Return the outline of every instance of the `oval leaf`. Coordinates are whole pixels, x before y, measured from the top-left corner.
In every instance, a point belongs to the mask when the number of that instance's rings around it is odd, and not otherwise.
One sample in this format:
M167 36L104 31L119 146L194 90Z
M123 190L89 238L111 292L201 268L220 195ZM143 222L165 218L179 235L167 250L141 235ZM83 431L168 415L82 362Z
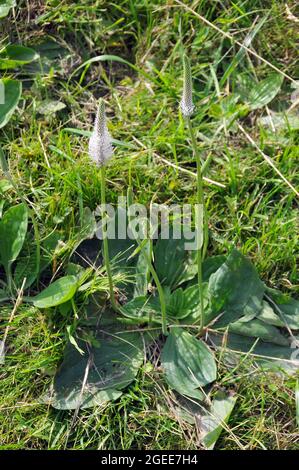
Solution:
M271 74L265 79L260 82L251 88L251 91L248 98L249 105L251 110L253 110L261 108L269 103L273 100L280 90L283 81L283 77L279 74Z
M78 345L83 352L83 355L70 343L66 346L63 362L54 378L54 394L49 401L55 408L64 409L86 408L92 406L98 406L110 400L114 400L121 395L121 391L133 381L144 359L143 343L142 336L136 332L127 332L108 334L101 332L96 337L98 344L89 347L85 341L78 340ZM82 390L82 384L87 373L87 378L84 390Z
M39 55L31 48L19 45L9 45L1 50L0 55L0 68L1 70L14 68L19 66L24 65L38 59Z
M264 323L264 322L257 319L253 319L253 320L246 322L237 321L229 325L229 331L239 335L262 339L264 341L269 342L283 346L289 346L289 340L284 336L280 333L279 329L272 325Z
M31 299L33 305L39 308L47 308L57 306L66 302L72 298L75 294L77 290L77 280L76 276L66 276L57 280L49 286L43 291L35 297Z
M223 391L219 391L214 398L211 407L201 418L200 427L201 435L201 439L205 447L210 450L213 449L223 429L228 421L232 411L236 402L236 396L230 395L232 394L226 395Z
M3 79L0 79L0 128L6 125L13 113L19 101L21 95L22 87L21 83L19 81L7 78Z
M264 285L261 281L255 268L252 264L250 260L234 249L225 261L216 272L211 275L209 279L208 291L210 299L210 304L209 321L221 314L220 319L216 322L217 327L222 327L226 326L230 323L240 319L244 315L252 317L257 316L262 307L262 301L265 289Z
M162 352L161 363L165 373L166 380L170 387L183 395L202 400L203 396L199 389L215 380L217 371L214 357L211 351L202 341L197 339L187 332L179 328L172 328Z
M154 258L156 270L161 283L172 288L172 289L193 278L197 272L197 266L195 262L196 252L186 250L186 242L185 238L177 239L174 238L171 230L169 239L165 239L159 238L154 249Z

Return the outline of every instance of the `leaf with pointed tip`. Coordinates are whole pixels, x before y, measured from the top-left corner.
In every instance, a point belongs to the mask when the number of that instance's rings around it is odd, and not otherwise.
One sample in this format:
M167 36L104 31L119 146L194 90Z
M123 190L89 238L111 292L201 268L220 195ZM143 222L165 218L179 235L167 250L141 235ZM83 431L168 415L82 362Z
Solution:
M165 239L159 238L154 249L154 262L158 277L163 285L168 286L173 289L177 287L181 284L193 278L197 272L197 267L195 260L196 252L188 251L185 246L186 241L184 238L178 239L173 238L172 230L170 232L170 239Z
M216 323L216 327L224 327L246 315L247 319L252 318L258 314L262 307L262 301L265 289L264 285L261 281L255 268L249 260L236 250L234 249L217 271L210 276L208 290L210 301L210 308L207 317L207 321L210 321L221 314L220 318Z
M183 395L199 399L203 399L203 394L199 389L216 380L216 375L217 371L214 357L212 353L205 343L197 339L189 333L180 328L172 328L164 346L161 357L161 364L165 374L165 379L170 387Z
M144 359L143 342L140 332L114 332L110 334L106 332L98 333L96 337L97 345L88 346L85 341L78 340L78 346L84 352L83 356L70 342L66 347L63 362L54 378L54 394L50 402L55 408L64 409L85 408L101 404L110 400L114 400L121 395L121 391L133 381ZM81 388L86 375L86 383L84 389Z
M286 326L286 322L288 327L295 330L299 330L299 300L294 299L278 290L271 289L267 287L266 291L271 299L273 303L273 307L275 312L283 323L283 326Z
M289 340L284 336L280 332L274 325L267 324L262 321L258 319L254 319L247 322L239 322L241 321L234 322L229 325L229 330L230 332L244 336L248 336L252 338L260 338L261 340L283 346L289 346Z
M120 307L120 311L124 316L133 320L137 323L146 323L150 321L150 320L156 323L161 323L161 309L159 299L155 297L138 296L134 298L123 306Z
M0 55L0 70L10 69L27 64L39 58L39 55L31 48L19 45L8 45L1 50Z
M32 302L35 307L42 308L48 308L57 306L62 304L73 298L77 290L78 286L78 281L76 276L64 276L52 283L44 290L34 297L27 299L27 300Z
M275 73L268 75L268 77L261 81L257 84L252 86L247 101L249 105L251 110L259 109L270 103L280 91L283 81L283 75Z
M234 366L238 358L239 354L249 354L260 367L267 370L278 370L285 371L288 373L293 373L299 370L299 360L297 350L289 346L284 346L262 341L261 339L242 336L237 334L229 333L227 337L219 333L212 333L209 335L213 344L220 349L224 349L224 353L230 361L233 360Z
M218 391L213 400L210 408L202 417L200 422L201 440L205 447L209 450L213 449L223 429L227 423L229 419L236 402L236 397L230 394L228 395L221 391Z
M271 325L279 327L284 327L285 325L283 321L280 318L274 311L270 304L268 302L264 301L263 302L262 310L258 313L257 319L269 325Z

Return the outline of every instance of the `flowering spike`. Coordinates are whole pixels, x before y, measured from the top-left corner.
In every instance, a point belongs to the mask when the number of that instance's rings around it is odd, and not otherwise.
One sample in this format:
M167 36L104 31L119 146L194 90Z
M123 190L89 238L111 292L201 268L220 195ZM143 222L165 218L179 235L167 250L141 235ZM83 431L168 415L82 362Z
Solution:
M190 117L194 111L194 107L192 99L192 78L190 62L187 56L188 55L184 55L183 61L184 69L184 76L183 91L182 98L180 104L180 108L183 116L186 117Z
M107 127L104 101L100 99L98 108L94 124L94 128L91 136L89 142L89 155L91 159L95 161L98 166L102 166L106 164L109 159L111 158L113 153L112 140Z

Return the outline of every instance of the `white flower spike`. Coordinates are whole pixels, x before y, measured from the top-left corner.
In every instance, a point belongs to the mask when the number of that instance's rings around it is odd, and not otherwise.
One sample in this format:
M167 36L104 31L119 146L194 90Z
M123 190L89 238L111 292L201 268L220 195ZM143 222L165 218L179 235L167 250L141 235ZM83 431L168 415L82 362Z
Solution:
M180 103L180 107L182 114L185 118L189 117L193 114L194 108L194 107L192 99L192 79L191 68L190 63L188 58L185 54L184 57L183 61L184 67L184 76L183 91L182 98Z
M103 166L109 161L113 154L112 140L107 127L104 101L100 99L98 108L94 124L94 128L91 136L89 142L89 155L92 160L99 166Z

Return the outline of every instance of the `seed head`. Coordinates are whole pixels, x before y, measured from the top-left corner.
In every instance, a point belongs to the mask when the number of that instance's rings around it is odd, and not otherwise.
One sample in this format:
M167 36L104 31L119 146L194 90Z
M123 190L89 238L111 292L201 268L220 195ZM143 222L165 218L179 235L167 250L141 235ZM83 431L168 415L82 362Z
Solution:
M94 128L91 136L89 142L89 155L92 160L99 166L103 166L109 161L113 154L112 140L107 127L104 101L101 98L98 108L94 124Z
M182 98L180 104L180 108L183 116L185 117L189 117L193 114L194 108L193 102L192 99L192 76L191 71L190 62L187 56L185 54L183 59L184 71L184 76L183 89Z

